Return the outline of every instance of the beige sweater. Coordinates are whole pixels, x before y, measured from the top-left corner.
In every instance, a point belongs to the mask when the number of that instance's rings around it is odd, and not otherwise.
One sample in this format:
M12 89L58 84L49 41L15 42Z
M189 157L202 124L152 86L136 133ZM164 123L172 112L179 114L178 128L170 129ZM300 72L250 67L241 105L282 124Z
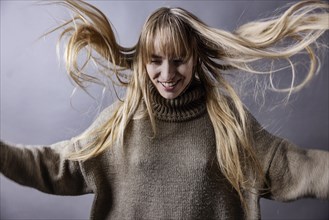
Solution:
M83 162L75 162L66 160L63 156L67 151L73 151L84 146L83 141L75 144L72 140L65 141L49 146L28 146L14 145L1 142L0 165L0 173L21 184L33 187L47 193L62 195L77 195L91 193L95 195L90 218L99 220L105 219L240 219L247 214L246 219L255 219L260 218L259 200L261 196L282 201L291 200L307 196L329 199L329 156L328 152L300 149L288 142L272 135L262 129L253 117L249 117L249 127L253 130L255 139L255 150L270 185L270 191L265 194L256 189L256 187L264 187L264 183L255 183L255 192L248 192L244 193L248 206L248 212L244 212L237 194L220 172L216 163L215 150L215 138L213 128L205 107L204 93L200 86L194 84L183 95L174 100L166 100L162 98L154 91L153 104L157 120L157 136L151 139L152 133L149 121L145 119L132 120L127 127L123 150L115 145L96 158ZM110 116L112 111L110 106L103 112L89 129L93 129L103 122Z

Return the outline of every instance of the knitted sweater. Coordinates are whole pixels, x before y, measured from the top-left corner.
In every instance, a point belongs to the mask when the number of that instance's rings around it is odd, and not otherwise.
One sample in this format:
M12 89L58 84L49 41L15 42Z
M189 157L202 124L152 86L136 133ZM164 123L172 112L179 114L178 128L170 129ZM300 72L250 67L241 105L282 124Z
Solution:
M78 162L66 160L63 155L69 151L73 151L84 146L90 140L84 140L74 144L73 139L54 144L50 146L29 146L15 145L1 142L0 165L0 173L21 184L33 187L47 193L62 195L78 195L91 193L95 195L90 218L99 220L106 219L240 219L244 217L248 219L260 219L259 197L261 196L282 201L291 200L306 196L311 196L321 198L329 198L329 156L328 152L313 150L303 150L284 140L274 136L263 130L254 118L250 114L248 120L248 126L253 131L255 139L254 145L256 154L266 175L270 189L265 194L258 190L265 187L264 182L256 182L254 192L245 192L244 196L249 210L244 211L237 194L221 173L216 162L215 134L205 106L205 95L200 85L193 84L184 94L173 100L165 100L156 91L152 92L153 108L155 112L157 129L157 134L154 138L149 119L135 119L130 122L127 128L123 147L114 146L95 158L85 161ZM106 120L112 114L112 107L106 108L89 129L92 130Z

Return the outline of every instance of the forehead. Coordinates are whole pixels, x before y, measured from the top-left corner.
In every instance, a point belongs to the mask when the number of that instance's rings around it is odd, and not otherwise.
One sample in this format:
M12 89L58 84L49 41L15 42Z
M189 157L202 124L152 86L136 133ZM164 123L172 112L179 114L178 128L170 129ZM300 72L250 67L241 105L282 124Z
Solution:
M168 51L170 51L169 47L173 47L173 45L168 42L167 41L166 43L158 33L155 37L153 42L152 53L151 55L156 55L161 56L163 57L168 56Z
M191 53L192 49L190 44L189 46L187 42L183 42L186 40L184 39L180 39L169 31L167 32L162 32L155 34L153 40L149 41L149 45L147 46L148 50L148 54L149 56L156 55L164 57L172 58L177 57L182 57L191 56Z
M151 17L146 23L142 32L140 41L142 50L141 50L144 61L148 61L153 54L165 56L169 58L174 58L179 57L184 58L188 58L193 55L193 51L197 49L196 45L193 40L194 36L191 30L186 22L182 18L182 17L168 12L168 10L163 11L163 13L156 16Z

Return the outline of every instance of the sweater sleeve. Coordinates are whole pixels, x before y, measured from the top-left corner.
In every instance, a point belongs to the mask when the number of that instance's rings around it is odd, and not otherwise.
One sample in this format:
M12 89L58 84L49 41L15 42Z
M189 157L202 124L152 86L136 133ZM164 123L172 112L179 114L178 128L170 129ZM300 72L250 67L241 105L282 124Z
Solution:
M285 201L294 200L303 197L312 197L325 199L329 199L329 154L327 151L315 150L307 150L299 148L285 140L282 140L281 144L277 146L273 155L272 160L267 171L267 175L269 182L271 194L271 198L276 200Z
M252 127L255 139L255 147L264 172L266 176L267 186L268 190L265 191L264 197L280 201L289 201L304 197L313 197L325 199L329 199L329 152L320 150L307 149L309 150L300 148L288 141L279 137L274 136L261 127L257 121L250 115Z
M83 168L84 161L74 161L66 159L67 153L73 152L77 149L83 147L81 143L88 143L88 140L85 140L76 142L74 138L73 139L64 141L47 146L38 145L38 146L11 144L1 141L0 144L0 172L5 176L19 184L35 188L43 192L60 195L79 195L92 192L90 185L85 177L86 175ZM87 130L88 131L95 129L106 120L110 116L113 109L113 105L103 111L95 121Z
M23 185L35 188L43 192L60 195L78 195L90 192L87 183L85 182L81 171L79 162L67 160L65 157L65 152L72 151L74 146L73 142L69 141L64 141L48 146L37 146L12 144L1 142L0 150L0 170L3 175L16 182Z

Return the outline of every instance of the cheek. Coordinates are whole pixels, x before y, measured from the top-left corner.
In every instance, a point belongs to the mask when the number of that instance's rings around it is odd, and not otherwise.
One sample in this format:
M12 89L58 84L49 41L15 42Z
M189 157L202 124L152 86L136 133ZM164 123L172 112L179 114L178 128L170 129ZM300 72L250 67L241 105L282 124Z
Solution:
M192 78L193 74L193 68L190 66L184 66L186 67L182 67L181 70L178 71L183 75L184 75L185 78L188 79Z
M153 79L155 75L156 71L154 67L151 65L146 65L146 70L148 75L150 79Z
M182 68L181 70L181 74L184 75L185 78L189 80L188 81L192 78L193 74L194 66L193 58L190 58L188 62L184 65L180 66Z

